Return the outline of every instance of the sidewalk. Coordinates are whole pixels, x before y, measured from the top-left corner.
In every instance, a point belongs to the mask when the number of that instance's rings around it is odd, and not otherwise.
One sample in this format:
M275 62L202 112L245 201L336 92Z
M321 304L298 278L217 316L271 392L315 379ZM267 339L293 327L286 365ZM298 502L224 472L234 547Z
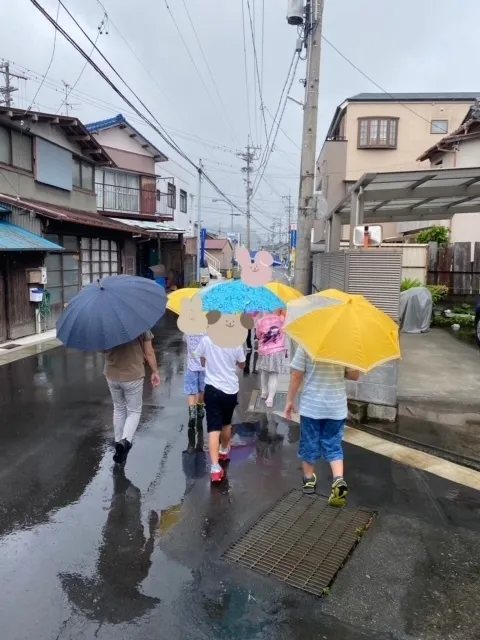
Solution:
M61 345L60 341L56 337L56 330L54 329L40 334L36 334L0 344L0 366L43 352Z

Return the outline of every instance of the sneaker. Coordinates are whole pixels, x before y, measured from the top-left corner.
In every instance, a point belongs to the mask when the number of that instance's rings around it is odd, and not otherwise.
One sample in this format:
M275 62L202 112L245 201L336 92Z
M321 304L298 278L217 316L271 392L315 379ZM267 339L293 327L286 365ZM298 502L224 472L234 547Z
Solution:
M225 473L223 469L220 466L218 471L218 469L212 469L211 472L211 482L213 483L217 483L221 482L224 477Z
M226 462L230 460L231 446L229 446L225 451L221 449L220 448L219 455L219 461L224 462Z
M113 459L116 464L122 464L126 462L127 457L132 445L128 440L123 439L116 443L115 449L115 453Z
M314 494L316 488L317 478L315 474L310 478L305 478L304 476L303 483L303 493L309 495Z
M188 427L191 428L195 428L196 422L197 411L195 406L190 406L189 409Z
M343 478L338 478L333 482L332 486L332 490L329 498L329 502L330 506L338 508L342 507L345 505L348 492L348 486Z

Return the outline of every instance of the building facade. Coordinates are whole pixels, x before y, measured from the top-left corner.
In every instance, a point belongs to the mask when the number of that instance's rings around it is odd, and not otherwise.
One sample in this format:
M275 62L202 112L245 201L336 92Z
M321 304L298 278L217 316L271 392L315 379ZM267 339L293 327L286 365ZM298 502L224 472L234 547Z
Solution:
M111 157L76 118L0 107L0 223L0 300L0 340L16 339L36 332L36 304L30 301L29 271L46 267L47 279L42 285L48 292L50 311L45 317L43 328L53 328L64 307L82 287L103 276L124 273L136 273L136 237L150 238L149 234L98 214L94 172L108 170L116 165ZM12 243L12 234L16 234L16 242Z
M417 160L422 152L433 145L448 133L457 129L469 108L475 101L477 93L438 93L424 94L418 93L378 94L372 93L353 96L337 107L317 162L316 171L316 187L326 200L328 212L346 195L348 188L364 174L391 171L408 171L428 168L429 162ZM394 238L398 235L397 224L384 224L384 238ZM344 226L341 237L348 240L349 228Z

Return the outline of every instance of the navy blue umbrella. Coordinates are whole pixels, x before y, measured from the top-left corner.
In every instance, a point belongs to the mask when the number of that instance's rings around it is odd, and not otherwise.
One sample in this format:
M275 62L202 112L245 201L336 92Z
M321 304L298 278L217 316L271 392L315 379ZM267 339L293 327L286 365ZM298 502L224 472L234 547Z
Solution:
M151 329L165 313L167 297L164 289L154 281L140 277L123 275L106 277L89 285L78 293L70 302L67 308L57 322L57 336L66 347L87 351L103 351L134 340L146 331Z

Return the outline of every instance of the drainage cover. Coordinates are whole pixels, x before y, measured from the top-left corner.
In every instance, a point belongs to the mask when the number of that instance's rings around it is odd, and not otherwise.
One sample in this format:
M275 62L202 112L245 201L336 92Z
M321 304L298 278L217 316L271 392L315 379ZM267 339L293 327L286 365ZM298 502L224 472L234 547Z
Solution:
M8 344L4 345L1 347L0 348L6 350L10 350L21 346L21 345L11 343L13 344Z
M371 522L375 514L366 510L347 507L336 509L329 506L327 497L321 496L306 496L300 491L292 490L283 497L265 514L236 542L222 556L227 560L276 578L287 584L318 596L324 595L348 557Z

